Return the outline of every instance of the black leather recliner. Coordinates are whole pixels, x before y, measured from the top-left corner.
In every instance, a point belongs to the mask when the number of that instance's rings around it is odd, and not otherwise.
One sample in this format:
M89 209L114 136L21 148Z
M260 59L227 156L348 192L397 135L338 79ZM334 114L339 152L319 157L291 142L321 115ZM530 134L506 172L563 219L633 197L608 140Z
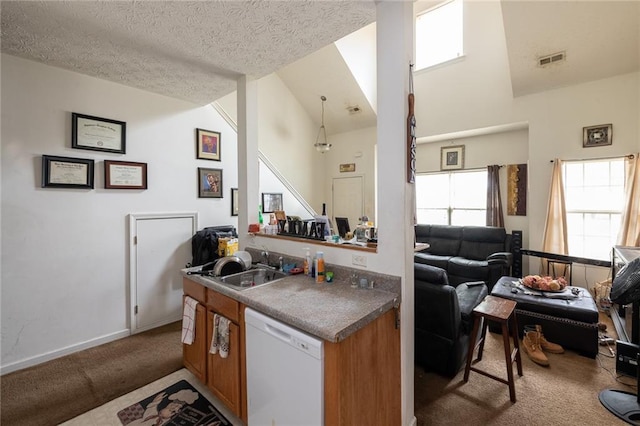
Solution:
M453 288L449 283L446 271L440 268L424 264L415 263L414 267L415 279L415 362L426 369L448 377L454 377L466 360L473 321L472 311L488 294L487 286L482 282L464 283Z

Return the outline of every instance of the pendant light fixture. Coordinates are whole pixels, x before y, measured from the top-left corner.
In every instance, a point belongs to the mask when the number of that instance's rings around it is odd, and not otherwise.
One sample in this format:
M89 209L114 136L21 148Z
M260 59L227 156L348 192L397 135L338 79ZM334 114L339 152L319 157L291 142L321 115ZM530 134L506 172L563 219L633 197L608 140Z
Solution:
M322 106L321 125L318 132L314 146L318 152L323 153L329 151L332 145L328 143L326 133L324 122L324 103L326 100L326 96L321 96Z

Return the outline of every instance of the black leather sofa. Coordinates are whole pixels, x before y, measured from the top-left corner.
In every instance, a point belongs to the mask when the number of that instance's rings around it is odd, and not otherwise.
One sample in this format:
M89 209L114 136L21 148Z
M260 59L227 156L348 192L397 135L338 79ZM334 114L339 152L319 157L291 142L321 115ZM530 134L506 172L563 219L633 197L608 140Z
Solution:
M415 362L426 369L448 377L454 377L466 360L473 323L472 311L488 294L487 286L483 282L467 283L461 284L456 287L449 285L446 271L441 268L415 262L414 266L415 280Z
M464 282L482 280L487 284L489 291L501 276L511 276L511 268L513 261L511 234L507 234L504 228L494 227L431 225L419 224L415 226L416 243L429 243L428 248L415 254L413 262L430 265L444 269L447 273L449 282L456 285Z

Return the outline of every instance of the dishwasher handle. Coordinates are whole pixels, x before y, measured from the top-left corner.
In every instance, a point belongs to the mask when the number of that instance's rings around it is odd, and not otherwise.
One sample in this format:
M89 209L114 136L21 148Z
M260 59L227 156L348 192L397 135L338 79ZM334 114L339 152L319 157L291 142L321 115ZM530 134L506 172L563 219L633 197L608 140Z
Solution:
M264 324L265 330L266 332L279 339L286 343L291 343L292 338L291 334L288 333L283 330L282 330L271 325L266 323Z

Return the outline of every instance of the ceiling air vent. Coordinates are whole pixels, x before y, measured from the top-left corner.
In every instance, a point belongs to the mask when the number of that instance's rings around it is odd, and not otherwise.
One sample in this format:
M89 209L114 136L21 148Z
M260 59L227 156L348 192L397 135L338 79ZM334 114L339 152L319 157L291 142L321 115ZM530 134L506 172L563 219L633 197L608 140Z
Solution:
M551 64L561 62L565 60L566 58L566 54L563 50L563 52L553 53L555 54L548 55L541 57L538 58L538 66L543 67L547 66Z

